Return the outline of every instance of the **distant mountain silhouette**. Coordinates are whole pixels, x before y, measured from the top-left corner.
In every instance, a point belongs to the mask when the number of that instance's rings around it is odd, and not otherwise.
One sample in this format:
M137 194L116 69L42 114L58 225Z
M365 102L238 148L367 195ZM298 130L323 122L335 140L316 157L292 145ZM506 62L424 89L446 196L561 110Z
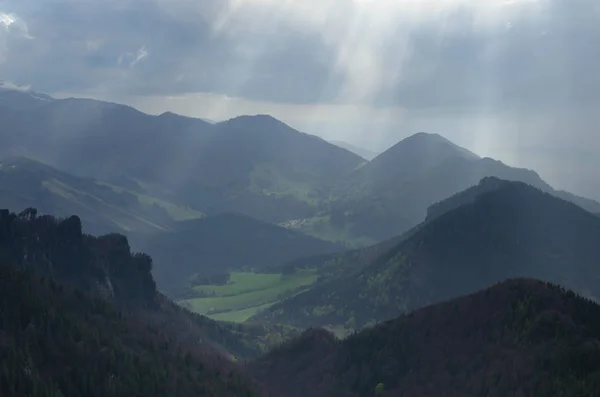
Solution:
M208 214L235 211L266 221L277 222L314 216L335 182L363 162L360 157L314 136L302 133L269 116L243 116L219 123L212 123L167 112L157 116L147 115L128 106L87 99L70 98L45 102L39 106L26 106L15 109L0 108L3 127L0 136L4 143L0 154L20 154L82 177L91 177L108 182L146 190L149 195L185 205ZM0 102L11 102L7 92L0 91Z
M206 215L214 215L225 212L238 212L260 220L283 225L319 238L359 246L392 238L408 230L424 220L429 206L474 185L487 176L524 182L573 202L592 212L600 212L600 203L555 190L533 171L511 167L492 159L480 157L437 134L419 133L403 140L369 162L357 155L314 136L300 132L267 115L242 116L216 123L166 112L158 116L148 115L128 106L88 99L69 98L60 100L27 91L0 90L0 119L2 123L0 156L23 156L52 166L62 171L85 178L92 178Z
M340 228L350 229L354 235L368 236L378 240L383 240L402 233L419 223L426 217L427 208L433 204L477 184L483 177L492 176L508 180L524 182L545 191L578 204L587 210L595 212L600 211L600 203L575 196L565 192L555 190L540 178L534 171L510 167L501 162L488 158L481 158L436 134L418 133L400 142L354 172L334 190L331 206L331 222Z

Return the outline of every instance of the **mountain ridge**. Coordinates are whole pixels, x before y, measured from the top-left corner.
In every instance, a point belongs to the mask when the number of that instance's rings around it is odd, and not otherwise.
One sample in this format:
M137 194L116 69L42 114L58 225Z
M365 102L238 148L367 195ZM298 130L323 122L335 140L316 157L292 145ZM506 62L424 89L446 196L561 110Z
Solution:
M600 203L564 192L555 190L533 170L510 167L500 161L489 158L481 158L436 134L419 133L403 140L356 171L334 189L334 198L330 206L331 221L336 227L350 229L352 235L369 237L381 241L403 233L415 226L425 219L429 206L479 183L484 177L491 176L514 181L524 182L560 197L576 203L591 212L599 212Z
M310 396L320 397L401 396L530 395L559 395L572 396L593 395L600 382L600 338L599 305L557 285L530 279L511 279L449 301L426 307L355 334L341 341L322 330L310 330L250 365L251 373L264 384L291 397Z
M149 195L192 208L199 212L210 214L235 211L273 223L314 216L321 202L326 200L334 181L363 162L359 156L337 147L320 138L296 130L268 115L244 116L213 124L201 120L168 113L157 116L148 115L128 106L88 99L69 98L55 100L40 106L18 111L6 109L5 127L0 135L6 143L2 150L16 152L25 148L26 156L81 177L91 177L114 184L143 185Z
M391 248L367 265L362 265L360 272L346 277L340 277L279 303L256 315L254 320L266 323L276 322L303 327L312 326L344 327L349 330L358 329L375 322L391 318L408 311L458 295L507 278L532 277L562 284L586 296L599 299L600 291L595 286L594 258L600 257L600 249L594 241L600 238L600 219L578 206L520 182L501 181L495 190L484 190L473 199L458 206L448 205L448 210L425 222Z

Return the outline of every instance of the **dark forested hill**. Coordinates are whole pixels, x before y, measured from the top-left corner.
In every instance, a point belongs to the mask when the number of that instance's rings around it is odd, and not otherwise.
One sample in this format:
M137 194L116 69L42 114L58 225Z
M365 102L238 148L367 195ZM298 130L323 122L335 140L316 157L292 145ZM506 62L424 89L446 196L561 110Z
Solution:
M384 397L417 396L421 397L506 396L562 396L569 397L596 396L600 383L600 306L558 286L528 279L517 279L507 281L480 292L423 309L358 333L341 342L324 330L310 330L300 337L250 365L252 373L265 384L289 397Z
M17 215L6 210L0 210L0 262L30 269L42 275L54 278L78 287L88 292L122 304L151 307L156 303L156 287L151 274L152 262L151 258L144 254L132 254L126 237L118 234L111 234L99 237L94 237L83 233L81 219L75 215L62 220L46 215L38 215L37 210L30 208Z
M562 284L588 297L600 298L600 275L597 271L600 254L600 219L577 206L520 182L497 182L497 189L485 190L463 204L423 224L404 239L357 274L337 279L291 298L259 314L256 320L307 326L344 325L348 328L358 328L370 323L391 318L411 310L476 290L507 278L520 277L532 277ZM455 198L445 206L451 208Z
M204 277L224 274L232 270L250 269L261 270L278 266L301 257L342 251L344 247L261 221L237 213L225 213L198 220L182 222L175 226L176 232L134 237L132 243L142 251L151 255L155 262L154 275L160 289L171 295L178 295L182 293L186 284L193 275Z
M79 291L63 286L48 278L34 276L31 269L20 269L12 265L0 264L0 396L70 397L147 396L191 396L195 395L228 396L260 396L259 388L230 362L197 346L181 345L157 328L119 310L104 300L91 298Z
M0 211L0 262L31 270L36 274L76 288L91 296L101 298L131 313L145 323L151 324L175 340L195 345L199 343L205 349L218 352L224 356L242 358L256 357L270 347L279 343L287 337L289 331L281 327L271 327L222 324L180 308L157 292L154 280L151 274L152 260L147 254L132 253L127 238L116 233L98 237L83 234L80 218L73 216L60 220L48 215L38 215L36 209L28 209L18 215L5 210Z
M375 158L368 164L358 169L349 177L338 185L333 194L334 200L331 204L331 221L336 227L349 229L353 236L365 236L381 240L400 234L424 220L429 206L475 185L484 177L491 176L508 180L524 182L556 196L571 201L592 212L600 211L600 203L575 196L566 192L555 190L540 178L534 171L510 167L501 162L488 158L481 158L436 134L419 133L405 139Z

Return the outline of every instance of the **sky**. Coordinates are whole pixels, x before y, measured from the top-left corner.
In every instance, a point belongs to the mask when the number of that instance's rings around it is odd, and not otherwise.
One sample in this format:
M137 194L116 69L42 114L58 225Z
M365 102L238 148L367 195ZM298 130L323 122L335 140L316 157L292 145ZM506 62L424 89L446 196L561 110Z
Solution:
M379 151L418 131L437 132L479 154L494 157L509 164L533 168L553 185L600 198L600 129L600 2L591 0L0 0L0 81L60 97L83 96L129 104L152 114L168 111L220 121L241 114L270 114L303 131Z

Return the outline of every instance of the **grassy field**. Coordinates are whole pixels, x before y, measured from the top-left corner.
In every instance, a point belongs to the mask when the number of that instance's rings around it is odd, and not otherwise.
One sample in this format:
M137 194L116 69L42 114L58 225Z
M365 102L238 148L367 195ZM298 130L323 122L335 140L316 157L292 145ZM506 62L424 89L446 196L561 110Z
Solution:
M218 320L237 322L242 322L253 316L257 312L266 308L282 299L304 290L317 280L316 269L305 269L289 275L271 273L266 274L243 272L233 272L230 279L230 283L222 286L208 285L196 287L196 290L210 296L190 299L179 303L193 311Z

